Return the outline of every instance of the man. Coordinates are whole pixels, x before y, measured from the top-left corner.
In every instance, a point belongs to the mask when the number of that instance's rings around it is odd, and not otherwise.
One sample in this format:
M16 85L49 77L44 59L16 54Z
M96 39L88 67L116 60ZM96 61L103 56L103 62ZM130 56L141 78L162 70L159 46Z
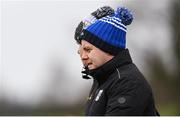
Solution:
M149 115L153 116L158 114L155 107L152 91L149 85L141 73L136 66L132 61L128 50L126 47L126 34L127 30L126 26L132 23L133 17L132 13L128 9L123 7L119 8L115 11L107 5L103 7L98 9L95 12L91 13L91 16L81 21L76 30L75 35L75 39L79 45L79 49L78 52L82 61L84 65L83 76L86 79L93 78L93 85L89 95L86 108L85 115L90 116L95 116L102 115L110 116L117 115L115 116L124 115L142 115L144 116Z

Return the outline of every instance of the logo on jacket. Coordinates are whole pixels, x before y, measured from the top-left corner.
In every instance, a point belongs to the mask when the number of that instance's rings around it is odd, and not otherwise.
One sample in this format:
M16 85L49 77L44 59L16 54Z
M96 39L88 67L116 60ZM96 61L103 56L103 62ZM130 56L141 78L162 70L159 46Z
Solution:
M103 92L103 90L99 90L99 91L95 99L95 101L98 101L101 96Z

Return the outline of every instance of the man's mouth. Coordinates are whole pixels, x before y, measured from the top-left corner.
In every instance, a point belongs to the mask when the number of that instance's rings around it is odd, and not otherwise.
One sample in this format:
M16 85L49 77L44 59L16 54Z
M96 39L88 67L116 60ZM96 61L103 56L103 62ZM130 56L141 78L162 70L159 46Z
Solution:
M86 67L89 67L87 66L92 65L92 63L88 63L83 65Z
M88 63L88 66L92 64L93 63Z

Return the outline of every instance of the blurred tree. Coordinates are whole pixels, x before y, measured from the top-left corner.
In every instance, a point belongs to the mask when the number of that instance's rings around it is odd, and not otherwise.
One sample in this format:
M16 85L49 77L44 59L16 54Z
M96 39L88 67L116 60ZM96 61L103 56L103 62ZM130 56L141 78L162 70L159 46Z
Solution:
M175 56L171 56L176 58L172 60L177 60L175 61L176 65L174 67L177 69L171 73L166 69L165 65L160 58L160 55L153 53L146 58L147 62L148 61L152 79L151 82L155 96L156 104L157 102L157 107L160 112L161 115L180 115L180 95L179 91L180 87L180 48L180 13L180 1L178 0L174 0L172 3L171 10L169 15L170 19L170 23L172 31L171 33L172 35L172 40L171 38L172 44L172 48Z
M178 110L178 115L180 115L180 94L178 90L179 88L180 90L180 84L179 86L180 80L179 76L180 78L180 45L179 47L180 43L180 2L179 0L175 0L173 4L172 11L172 27L173 43L173 47L174 47L173 49L175 53L177 60L176 66L177 70L176 69L177 73L175 74L174 75L175 78L174 83L174 87L175 85L174 89L176 96L177 105L178 107L177 106Z

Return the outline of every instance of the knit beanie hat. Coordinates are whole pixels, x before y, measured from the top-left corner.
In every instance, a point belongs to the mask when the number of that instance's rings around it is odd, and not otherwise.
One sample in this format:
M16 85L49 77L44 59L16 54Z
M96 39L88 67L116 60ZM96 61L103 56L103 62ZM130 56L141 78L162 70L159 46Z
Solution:
M111 7L107 6L105 6L96 10L95 12L91 13L91 16L84 19L80 23L76 29L75 36L76 41L80 44L82 39L87 41L90 43L103 51L108 53L112 55L116 55L122 50L126 48L126 34L127 30L126 26L130 24L131 24L132 20L133 20L133 16L131 12L131 11L124 7L118 7L116 11L114 11Z

